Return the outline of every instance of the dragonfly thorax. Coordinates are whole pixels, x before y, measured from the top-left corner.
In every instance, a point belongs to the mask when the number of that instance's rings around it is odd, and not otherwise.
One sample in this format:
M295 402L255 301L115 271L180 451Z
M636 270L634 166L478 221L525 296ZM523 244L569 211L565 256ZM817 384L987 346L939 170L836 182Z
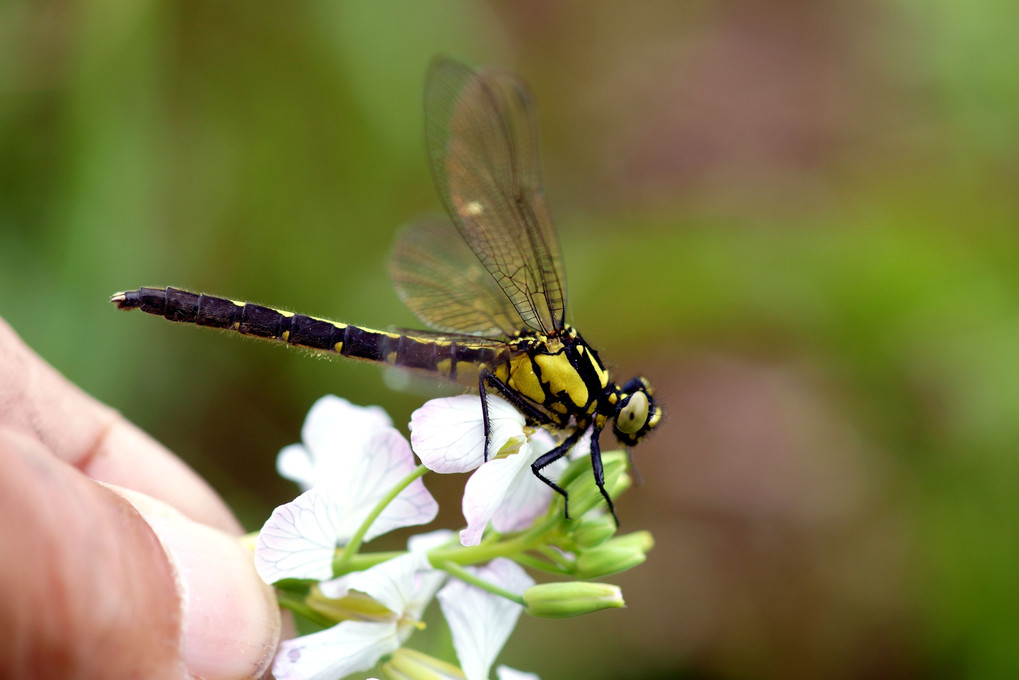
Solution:
M621 386L612 382L596 351L588 345L574 328L567 325L559 335L552 337L536 334L520 334L513 343L520 353L508 362L499 376L514 392L542 409L557 426L564 427L572 423L584 429L593 422L599 432L611 419L617 439L627 447L637 444L660 421L660 409L655 405L650 385L645 378L636 378Z

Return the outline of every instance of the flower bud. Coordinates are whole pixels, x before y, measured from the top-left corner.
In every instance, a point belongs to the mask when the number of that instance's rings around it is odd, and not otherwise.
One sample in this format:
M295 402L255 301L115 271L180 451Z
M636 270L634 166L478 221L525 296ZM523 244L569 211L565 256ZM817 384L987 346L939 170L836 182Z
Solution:
M646 560L646 555L641 551L623 546L615 546L610 542L603 546L581 553L576 562L575 577L586 579L595 578L627 570L640 564Z
M532 586L523 592L523 597L527 613L536 616L548 618L564 618L582 615L603 609L621 607L625 606L619 587L609 584L576 581L542 584Z
M654 546L654 540L652 535L649 531L641 530L618 536L612 539L611 545L620 547L624 546L645 553L649 552Z
M324 595L318 586L313 586L304 603L311 609L333 621L338 622L350 619L365 621L388 621L392 616L392 612L384 605L364 594L353 590L341 598L330 598Z
M461 680L466 677L461 669L456 666L409 648L403 647L394 652L390 660L381 666L382 674L387 680Z
M593 508L604 502L600 491L594 482L590 458L585 457L577 461L578 466L571 465L560 479L559 483L567 492L569 496L569 508L570 516L578 518ZM620 476L624 475L627 463L625 455L621 452L611 452L602 454L602 458L606 489L611 493L620 482Z
M617 529L615 522L611 516L607 515L585 518L577 522L575 526L569 533L569 538L578 550L592 549L600 545L613 536Z

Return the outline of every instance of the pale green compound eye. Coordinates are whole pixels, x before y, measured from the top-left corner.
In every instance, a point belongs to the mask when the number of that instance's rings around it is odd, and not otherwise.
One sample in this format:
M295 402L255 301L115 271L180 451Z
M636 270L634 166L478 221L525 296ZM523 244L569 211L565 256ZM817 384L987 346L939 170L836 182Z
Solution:
M622 432L628 434L634 434L644 427L647 420L648 414L649 404L647 396L644 392L636 392L629 399L620 411L616 420L616 426Z

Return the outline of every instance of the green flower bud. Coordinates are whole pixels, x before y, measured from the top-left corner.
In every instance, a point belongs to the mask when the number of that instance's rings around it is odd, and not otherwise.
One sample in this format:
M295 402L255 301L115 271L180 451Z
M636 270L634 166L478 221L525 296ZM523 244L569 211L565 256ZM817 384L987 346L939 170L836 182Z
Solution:
M565 489L569 496L569 512L571 517L579 518L594 507L604 503L602 496L594 481L590 458L585 456L572 464L560 478L559 485ZM602 453L602 458L606 489L614 497L621 477L625 477L627 461L624 453L619 452ZM627 487L629 482L623 482Z
M323 595L317 586L313 586L304 603L311 609L333 621L338 622L350 619L365 621L385 621L391 617L392 612L382 604L367 595L356 591L352 591L342 598L336 599L329 598Z
M654 546L654 540L652 534L648 531L642 530L615 537L609 543L614 547L625 547L645 553L649 552Z
M654 546L654 539L649 531L637 531L617 537L581 553L576 561L574 573L578 578L591 579L626 570L643 563L646 558L646 553Z
M578 521L569 533L569 539L578 550L585 550L597 547L613 536L617 529L613 518L607 514L595 517L588 517Z
M596 578L626 570L641 564L646 560L646 556L643 552L624 546L614 546L610 542L603 546L581 553L576 562L575 577L586 579Z
M381 670L386 680L461 680L466 677L460 668L456 666L409 648L403 647L394 652L389 662L382 665Z
M576 581L542 584L532 586L523 592L526 612L534 616L549 618L564 618L577 616L608 608L616 608L625 606L619 586L607 584Z

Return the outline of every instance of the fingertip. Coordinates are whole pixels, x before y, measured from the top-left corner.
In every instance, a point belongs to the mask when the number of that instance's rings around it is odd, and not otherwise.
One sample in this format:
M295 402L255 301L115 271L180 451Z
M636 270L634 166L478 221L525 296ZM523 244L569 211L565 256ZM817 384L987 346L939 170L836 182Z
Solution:
M254 569L252 556L236 537L190 520L166 505L140 494L118 489L139 511L160 540L176 572L183 605L184 656L189 670L196 677L218 680L262 677L269 667L279 641L281 628L279 609L272 588L261 581Z
M127 502L52 455L36 439L0 427L0 513L5 519L0 565L0 582L6 584L0 602L0 655L4 660L5 675L45 680L70 677L94 677L100 670L105 677L187 678L181 655L181 601L166 554L150 527Z

